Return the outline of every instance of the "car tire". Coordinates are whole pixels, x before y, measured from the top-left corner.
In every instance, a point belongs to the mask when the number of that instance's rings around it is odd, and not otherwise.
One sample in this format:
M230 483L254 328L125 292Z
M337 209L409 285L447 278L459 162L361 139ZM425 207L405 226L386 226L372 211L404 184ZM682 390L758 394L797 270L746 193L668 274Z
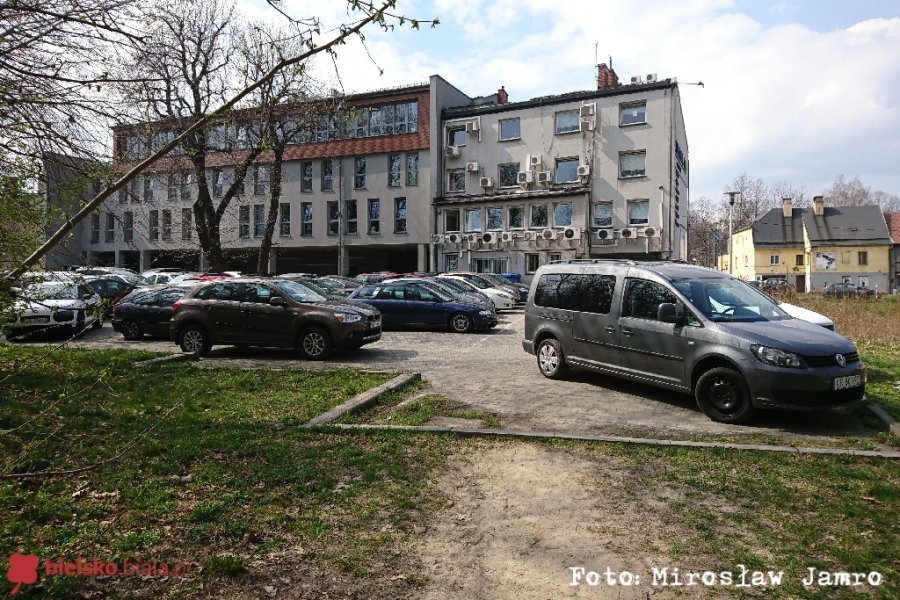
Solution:
M96 317L92 323L92 328L94 329L98 329L102 328L103 324L104 324L103 315L100 315Z
M455 313L450 316L449 323L450 328L453 332L460 333L467 333L473 330L473 321L471 317L464 313Z
M727 367L718 367L705 372L698 380L695 390L695 398L700 409L713 421L730 424L739 424L747 422L755 413L749 388L743 376L735 370Z
M298 336L297 346L302 356L308 360L324 360L331 354L333 347L331 337L327 330L321 327L314 326L302 330Z
M122 321L120 328L124 339L129 341L140 340L143 336L143 330L138 322L131 320Z
M211 350L211 342L208 334L202 326L196 325L189 325L182 329L179 336L180 346L183 352L193 354L200 356L205 356Z
M568 370L568 366L565 362L565 358L558 340L554 338L550 337L540 341L536 349L536 355L539 369L542 375L550 379L560 379L564 377Z

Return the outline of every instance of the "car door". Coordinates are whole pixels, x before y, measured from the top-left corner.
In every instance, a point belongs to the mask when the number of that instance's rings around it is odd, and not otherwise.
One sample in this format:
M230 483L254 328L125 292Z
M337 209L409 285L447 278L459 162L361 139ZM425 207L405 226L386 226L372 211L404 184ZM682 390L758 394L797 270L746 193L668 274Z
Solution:
M691 346L696 343L691 339L693 327L659 321L657 317L658 306L662 303L678 303L678 299L672 290L660 283L644 279L630 277L626 279L620 316L618 322L620 333L619 344L625 369L633 376L652 379L679 387L686 387L686 374L685 359Z
M144 332L153 335L168 335L169 331L169 326L172 316L172 304L183 296L185 292L181 290L162 290L152 294L148 300L142 303L140 315L142 320L141 323Z
M245 284L243 300L241 304L241 315L239 321L239 333L240 341L252 344L280 346L288 345L291 332L291 326L292 312L282 296L274 287L264 283L254 282ZM282 299L283 303L279 305L270 304L271 299L276 297Z
M439 297L422 285L408 284L405 287L405 297L406 305L404 311L409 323L418 323L430 325L446 325L448 320L445 307Z
M217 342L238 340L241 327L241 302L243 290L243 283L218 281L199 291L196 298L203 300L197 306L205 315L205 319L211 338Z
M403 284L388 284L380 288L376 293L372 304L376 306L382 314L382 321L384 325L396 325L409 323L410 319L409 315L405 314L405 292Z
M616 284L624 279L611 274L588 273L584 274L561 274L560 291L574 311L573 334L574 357L589 361L598 367L615 370L621 368L621 353L618 347L620 335L617 312L613 310L613 300L616 295Z

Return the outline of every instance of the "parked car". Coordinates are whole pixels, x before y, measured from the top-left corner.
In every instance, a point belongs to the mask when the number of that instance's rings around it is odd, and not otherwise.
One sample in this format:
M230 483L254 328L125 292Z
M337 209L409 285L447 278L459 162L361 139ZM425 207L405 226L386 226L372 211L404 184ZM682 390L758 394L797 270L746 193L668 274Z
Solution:
M324 276L322 277L317 277L313 280L323 287L327 288L333 294L338 296L347 297L356 289L360 287L361 283L352 279L334 276Z
M106 309L103 315L108 318L112 316L112 308L136 288L136 280L132 282L126 281L123 277L115 275L105 275L105 276L89 278L86 282L106 303Z
M477 304L493 308L493 302L486 296L467 287L466 285L459 282L453 282L459 285L459 289L450 284L450 280L439 280L433 277L415 276L417 277L404 277L386 280L381 283L413 283L426 284L437 288L457 301L465 303Z
M380 272L376 273L363 273L357 275L353 278L361 284L378 283L384 281L385 279L396 278L400 276L398 273L390 272Z
M78 334L88 326L99 328L103 323L103 315L97 314L101 299L86 283L73 281L38 281L15 289L12 310L14 317L5 327L8 338L13 339L28 333L63 330L70 334Z
M479 289L473 285L465 281L449 277L434 276L429 278L429 281L437 283L453 290L458 294L464 294L463 298L471 297L473 302L477 304L482 304L494 307L494 302L485 294Z
M826 285L823 291L825 295L840 297L872 297L875 293L873 289L863 286L858 286L854 284L846 282L838 282Z
M501 275L492 273L480 273L479 275L499 286L507 286L515 290L516 294L518 295L517 300L519 302L524 302L527 298L529 287L523 284L511 281Z
M458 275L452 274L447 274L436 277L440 280L448 279L461 282L467 285L472 289L482 293L488 297L493 303L495 310L513 309L515 306L515 298L510 294L493 287L486 282L480 283L476 281L471 281Z
M760 285L760 289L769 293L776 292L783 292L790 289L790 285L787 280L780 278L769 278L762 281Z
M510 295L515 302L523 301L527 296L521 298L518 289L505 279L499 278L503 281L498 282L487 277L487 274L466 272L453 272L445 274L449 276L460 277L482 289L487 288L493 288L504 292Z
M361 286L349 298L375 306L381 313L385 327L416 326L432 328L448 328L452 331L462 333L495 327L498 321L495 309L482 305L463 302L424 281L369 284Z
M142 273L137 283L137 287L144 287L163 284L167 284L177 277L191 275L183 271L170 271L157 272L146 272Z
M168 337L170 323L173 313L173 305L187 293L187 289L182 287L166 285L135 289L113 307L112 324L114 331L121 333L126 340L137 340L145 335L162 336Z
M201 284L189 290L184 297L173 305L174 314L170 326L170 337L186 352L205 355L213 345L226 344L297 348L303 357L312 360L324 360L336 349L354 349L381 339L381 315L376 309L342 301L329 300L300 282L277 278L228 278Z
M694 395L701 410L713 420L728 423L745 423L758 408L813 409L859 402L865 398L866 370L853 343L832 331L790 316L765 295L726 274L711 269L672 262L639 263L613 260L588 263L564 262L541 266L535 275L526 307L524 350L537 356L539 371L548 378L561 378L569 367L580 367Z

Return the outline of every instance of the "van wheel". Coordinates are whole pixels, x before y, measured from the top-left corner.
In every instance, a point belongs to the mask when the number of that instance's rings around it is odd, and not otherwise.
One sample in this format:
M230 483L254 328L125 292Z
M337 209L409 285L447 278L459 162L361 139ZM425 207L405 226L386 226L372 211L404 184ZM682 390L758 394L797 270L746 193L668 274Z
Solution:
M303 357L309 360L323 360L331 354L333 347L330 335L324 328L318 327L310 327L303 330L298 337L298 347Z
M463 313L454 313L450 319L450 326L451 330L457 333L466 333L471 331L473 327L472 319L467 315Z
M211 350L211 342L207 333L201 326L195 325L189 325L181 331L180 338L180 346L183 351L187 353L195 354L199 356L205 356Z
M539 368L544 376L551 379L560 379L565 375L568 370L559 341L554 338L546 338L539 343L536 354Z
M695 391L696 400L701 410L713 421L731 424L740 424L749 420L755 414L755 408L752 403L748 386L741 374L732 369L724 367L718 367L705 372L698 381Z

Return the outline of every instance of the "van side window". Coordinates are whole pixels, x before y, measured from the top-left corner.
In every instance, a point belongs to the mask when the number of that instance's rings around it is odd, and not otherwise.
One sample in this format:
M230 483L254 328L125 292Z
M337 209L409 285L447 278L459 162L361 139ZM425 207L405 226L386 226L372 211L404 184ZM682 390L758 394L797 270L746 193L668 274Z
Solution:
M622 316L643 319L656 320L659 303L676 303L676 298L668 289L661 285L650 281L630 278L627 282Z
M539 306L584 312L603 314L609 314L611 307L616 278L610 275L574 274L548 274L542 276L539 281L535 293L534 303Z

